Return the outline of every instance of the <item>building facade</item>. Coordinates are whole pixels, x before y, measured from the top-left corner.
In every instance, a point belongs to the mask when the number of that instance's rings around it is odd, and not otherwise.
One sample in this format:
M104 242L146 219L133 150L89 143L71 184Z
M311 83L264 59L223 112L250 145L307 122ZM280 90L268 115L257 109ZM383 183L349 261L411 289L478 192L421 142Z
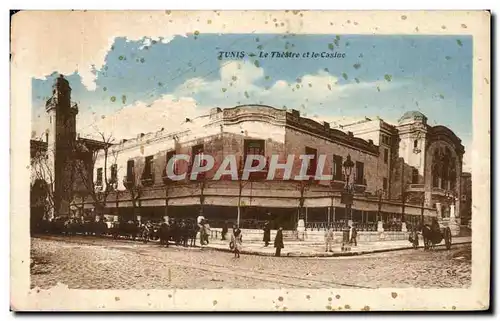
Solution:
M71 101L71 87L61 76L55 82L52 96L46 106L50 126L44 141L31 141L32 160L45 159L50 175L32 175L32 194L45 190L44 197L32 197L32 212L40 212L42 200L51 191L53 212L58 216L75 215L107 215L116 219L134 220L138 219L193 218L202 214L216 226L224 221L239 222L242 227L257 227L266 219L287 229L295 230L302 219L309 228L354 221L363 229L399 228L435 217L446 224L464 213L462 174L463 145L458 137L445 126L428 126L426 117L418 112L406 112L395 126L379 118L363 120L332 129L327 122L320 123L301 116L299 111L279 109L262 105L244 105L226 109L214 108L206 115L186 120L176 133L163 128L154 132L138 134L134 139L122 139L118 144L81 138L76 133L76 116L78 109ZM249 180L233 180L227 174L219 180L213 179L218 168L228 156L234 156L240 175L247 155L263 155L267 161L266 167L257 173L252 173ZM321 173L332 178L298 181L284 177L285 170L278 169L273 180L265 179L272 168L270 162L275 154L279 164L289 164L292 177L300 174L302 163L300 155L312 156L309 169L315 169L323 154L324 162ZM195 156L201 154L214 156L215 167L195 179L172 180L167 174L167 162L178 154L190 155L188 161L175 163L175 174L191 173ZM352 187L352 208L347 210L342 197L346 184ZM349 157L352 161L352 172L347 176L343 164Z
M128 218L193 217L201 213L216 223L225 220L234 221L239 213L243 222L260 221L270 218L289 229L295 228L302 217L309 226L352 220L363 226L376 225L379 220L388 224L404 222L417 223L421 217L449 217L451 211L457 216L459 204L450 198L460 198L460 180L463 149L459 139L449 130L441 126L432 127L427 124L425 116L417 112L406 113L395 127L380 119L363 121L331 129L329 123L321 123L302 117L297 110L288 111L260 105L246 105L225 109L215 108L207 115L193 119L187 119L181 131L173 133L165 130L139 135L135 139L125 140L111 147L106 158L101 152L95 165L94 179L103 190L111 183L113 188L106 201L107 214ZM292 176L299 174L301 166L299 155L326 155L323 173L334 177L330 180L295 181L282 179L284 171L278 170L274 180L268 181L262 178L267 176L266 168L260 177L248 181L212 180L216 170L226 156L235 154L239 167L248 154L260 154L268 159L277 154L280 163L286 163L288 155L295 155L292 168ZM215 160L215 168L196 181L171 181L166 176L166 163L175 154L188 154L193 159L198 153L211 154ZM340 198L346 182L343 164L348 155L355 165L349 182L353 184L354 198L351 212L347 212ZM191 163L177 163L176 172L189 174ZM92 201L82 199L74 201L83 203L85 208L92 208ZM450 161L454 167L449 171Z

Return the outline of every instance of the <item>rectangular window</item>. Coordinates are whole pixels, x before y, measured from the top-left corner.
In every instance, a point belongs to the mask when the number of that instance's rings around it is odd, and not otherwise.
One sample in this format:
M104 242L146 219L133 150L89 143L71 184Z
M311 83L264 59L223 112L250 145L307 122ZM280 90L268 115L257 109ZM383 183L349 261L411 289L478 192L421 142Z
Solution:
M134 173L134 160L128 160L127 163L127 178L129 181L133 179Z
M265 141L263 140L245 140L244 142L245 156L248 155L260 155L264 156L265 154Z
M192 157L191 159L191 163L194 164L194 162L197 154L198 155L203 155L204 153L204 146L203 144L199 144L192 147L192 154L191 152ZM203 166L205 161L200 159L200 163L199 166Z
M384 193L387 189L387 178L384 177L383 180L383 187Z
M148 179L153 177L153 171L154 165L153 167L154 156L150 155L152 156L149 156L145 157L145 165L143 175L144 178Z
M168 166L169 162L176 154L176 152L174 151L168 151L166 155L166 166ZM173 165L173 173L177 175L177 162L175 164L171 164Z
M362 185L364 185L364 163L357 161L356 162L356 171L355 184Z
M116 183L117 181L117 164L113 164L112 166L111 164L111 181L112 183Z
M244 159L246 160L247 155L260 155L264 156L265 154L265 141L263 140L245 140L244 143ZM256 166L257 161L254 161L254 165L253 163L252 166Z
M103 168L98 168L97 171L96 185L98 186L102 186L103 184Z
M388 162L388 149L384 149L384 163L387 164Z
M388 145L392 144L391 143L391 137L390 137L386 135L382 135L382 143Z
M244 148L243 162L243 166L245 165L246 159L248 155L258 155L265 156L265 140L251 140L245 139L243 148ZM268 175L264 172L254 172L250 173L249 178L250 180L263 178ZM258 166L258 160L253 160L252 166ZM268 165L266 162L266 169Z
M310 159L309 162L307 170L307 175L312 176L314 176L316 171L317 163L317 150L313 148L307 147L305 149L305 154L314 156L314 158Z
M333 162L332 171L333 179L339 181L343 181L342 164L343 160L342 156L337 155L333 155Z

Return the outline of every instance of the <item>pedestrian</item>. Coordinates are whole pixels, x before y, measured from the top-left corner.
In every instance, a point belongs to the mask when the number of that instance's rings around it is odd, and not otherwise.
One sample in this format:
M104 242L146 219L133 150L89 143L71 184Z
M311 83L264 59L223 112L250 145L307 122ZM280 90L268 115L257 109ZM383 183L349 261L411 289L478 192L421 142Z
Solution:
M240 253L242 246L242 236L241 231L238 227L234 226L233 227L233 234L231 235L231 239L230 246L234 251L235 258L239 258L240 257Z
M203 228L204 230L204 240L207 246L209 243L209 239L210 231L210 226L208 222L208 220L204 220Z
M222 239L220 240L226 240L226 236L228 232L228 223L229 222L225 221L222 228L222 234L221 232Z
M198 228L200 236L200 246L202 246L205 244L205 240L204 231L205 233L204 224L204 219L202 219L198 224Z
M325 252L332 252L332 244L334 237L334 235L333 228L331 227L327 229L325 233Z
M353 222L350 233L351 234L350 241L351 244L354 243L354 246L357 246L357 230L354 223Z
M274 242L274 246L276 249L276 251L275 256L279 257L281 254L281 249L284 248L283 237L283 231L282 227L279 227Z
M418 230L416 226L414 227L413 227L410 234L411 242L413 246L414 249L417 249L419 245L419 239Z
M266 221L266 222L263 229L264 233L263 238L263 242L265 243L265 247L267 247L269 244L271 240L270 231L270 225L269 221Z

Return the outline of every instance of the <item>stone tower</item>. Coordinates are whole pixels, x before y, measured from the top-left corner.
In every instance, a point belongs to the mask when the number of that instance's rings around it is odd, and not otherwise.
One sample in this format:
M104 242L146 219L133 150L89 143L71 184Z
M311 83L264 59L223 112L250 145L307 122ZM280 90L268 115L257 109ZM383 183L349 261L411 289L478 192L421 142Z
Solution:
M398 129L400 137L399 155L404 158L405 162L409 165L417 169L420 176L423 177L425 164L424 162L425 158L425 149L428 129L427 122L427 117L418 111L408 111L400 119L398 123Z
M46 103L46 109L49 119L49 127L47 131L47 149L48 163L51 170L50 180L49 184L52 184L53 196L53 212L50 216L68 216L70 212L70 204L72 196L73 184L75 177L75 170L73 164L73 158L74 145L76 137L76 116L78 113L78 108L76 104L72 104L71 99L71 89L68 81L61 74L54 82L52 90L52 96Z

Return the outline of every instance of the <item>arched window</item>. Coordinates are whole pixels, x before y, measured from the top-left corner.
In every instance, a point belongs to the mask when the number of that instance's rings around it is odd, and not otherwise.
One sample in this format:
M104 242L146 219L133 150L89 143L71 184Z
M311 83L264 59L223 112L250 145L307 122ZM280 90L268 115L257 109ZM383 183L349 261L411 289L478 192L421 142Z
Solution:
M418 148L418 141L416 138L413 143L413 147L414 149Z
M456 185L457 176L456 169L456 162L455 158L452 158L450 164L449 174L450 184L450 189L455 189Z
M432 186L437 188L438 186L439 188L439 175L438 164L436 163L435 162L432 166Z

